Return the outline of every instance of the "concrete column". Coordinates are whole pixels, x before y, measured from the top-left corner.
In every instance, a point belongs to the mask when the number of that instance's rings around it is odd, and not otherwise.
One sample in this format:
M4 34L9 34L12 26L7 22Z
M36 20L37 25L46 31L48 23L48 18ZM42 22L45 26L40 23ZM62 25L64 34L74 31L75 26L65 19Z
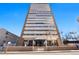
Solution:
M32 47L34 51L34 43L35 43L33 39L33 46Z
M47 40L45 40L45 45L47 48Z

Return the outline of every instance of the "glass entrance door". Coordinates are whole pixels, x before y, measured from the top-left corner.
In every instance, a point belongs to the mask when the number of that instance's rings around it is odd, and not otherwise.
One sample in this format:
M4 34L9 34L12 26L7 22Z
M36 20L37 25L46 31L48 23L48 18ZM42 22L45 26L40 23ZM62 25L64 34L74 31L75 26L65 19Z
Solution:
M34 46L45 46L44 42L46 41L44 40L39 40L41 39L37 40L34 40L35 44Z

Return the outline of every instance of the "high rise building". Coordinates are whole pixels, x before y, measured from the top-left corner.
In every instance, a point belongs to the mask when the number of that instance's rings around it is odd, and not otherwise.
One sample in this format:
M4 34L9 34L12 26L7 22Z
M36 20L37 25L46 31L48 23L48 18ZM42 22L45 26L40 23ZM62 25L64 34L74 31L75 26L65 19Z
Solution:
M57 26L55 21L54 16L51 11L52 11L48 4L46 3L43 4L43 3L38 4L40 3L34 3L36 4L31 4L28 14L25 21L21 36L21 38L18 42L17 45L22 46L29 47L27 46L32 46L34 48L35 47L39 47L39 48L43 46L43 47L52 46L50 47L55 46L61 46L62 45L62 41L61 41Z

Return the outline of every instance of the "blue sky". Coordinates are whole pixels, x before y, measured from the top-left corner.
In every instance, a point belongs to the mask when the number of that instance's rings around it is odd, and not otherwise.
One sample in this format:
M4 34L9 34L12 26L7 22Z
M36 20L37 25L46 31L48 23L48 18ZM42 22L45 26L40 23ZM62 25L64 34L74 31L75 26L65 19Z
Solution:
M4 28L9 31L19 36L20 36L24 23L26 16L30 6L30 4L18 3L20 4L0 4L0 28ZM54 14L55 20L57 25L60 32L63 31L65 33L69 32L70 31L75 31L79 32L79 25L77 21L77 17L79 16L79 4L75 3L75 4L68 3L70 4L66 3L61 4L63 3L55 3L53 4L49 4L52 9L52 14Z

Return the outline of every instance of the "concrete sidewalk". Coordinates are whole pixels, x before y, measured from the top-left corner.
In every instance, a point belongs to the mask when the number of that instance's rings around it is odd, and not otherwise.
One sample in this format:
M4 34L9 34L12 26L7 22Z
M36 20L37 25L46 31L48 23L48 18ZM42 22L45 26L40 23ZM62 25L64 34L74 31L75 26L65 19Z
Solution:
M15 51L11 52L13 51L7 52L0 52L0 54L28 54L32 55L30 54L35 55L79 55L79 50L61 50L57 51L21 51L23 52L19 51Z

